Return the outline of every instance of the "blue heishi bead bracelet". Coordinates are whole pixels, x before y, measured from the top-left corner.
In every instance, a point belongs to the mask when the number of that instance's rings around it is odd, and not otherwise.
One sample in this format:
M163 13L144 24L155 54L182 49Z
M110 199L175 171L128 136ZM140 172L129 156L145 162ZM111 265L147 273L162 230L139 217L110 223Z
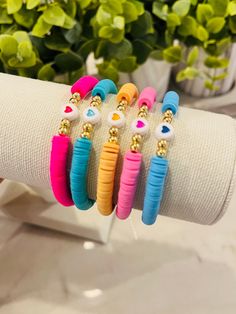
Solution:
M147 178L142 216L142 220L144 224L149 225L154 224L159 213L161 202L164 192L165 180L167 175L168 169L168 161L166 157L167 153L168 146L168 142L172 140L174 136L174 130L171 124L173 118L178 111L179 101L179 97L177 93L173 91L168 91L164 97L162 106L161 111L163 115L162 117L162 121L157 127L155 131L155 136L158 140L157 145L157 150L156 155L151 158L150 166Z
M76 207L81 210L86 210L92 207L95 201L88 197L87 186L87 178L88 166L92 148L92 144L91 137L95 126L101 119L100 107L102 103L106 98L109 93L113 94L117 94L117 88L113 81L108 79L104 79L99 82L95 86L92 91L92 98L89 106L84 110L83 115L84 124L83 125L83 130L81 134L81 137L76 140L74 146L72 160L70 175L70 183L72 198Z

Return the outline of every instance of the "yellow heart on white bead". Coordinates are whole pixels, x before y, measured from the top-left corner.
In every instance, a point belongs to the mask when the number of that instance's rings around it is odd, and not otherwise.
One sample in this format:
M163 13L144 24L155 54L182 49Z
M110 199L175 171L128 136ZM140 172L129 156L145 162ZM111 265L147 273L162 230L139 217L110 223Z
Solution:
M119 128L123 127L125 123L125 117L123 113L120 111L116 110L111 112L108 114L107 122L108 121L109 126L113 126Z

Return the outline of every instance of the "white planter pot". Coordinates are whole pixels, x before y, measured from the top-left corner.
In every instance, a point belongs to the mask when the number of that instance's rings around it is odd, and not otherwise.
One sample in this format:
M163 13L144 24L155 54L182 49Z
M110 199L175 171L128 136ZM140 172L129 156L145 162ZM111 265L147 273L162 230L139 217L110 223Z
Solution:
M211 97L224 94L228 92L232 87L235 81L236 75L236 44L232 44L230 48L221 56L228 59L229 59L229 65L227 70L228 76L223 80L215 82L219 86L219 90L215 91L210 90L205 88L203 79L197 78L193 80L187 80L177 83L176 83L180 88L182 90L187 94L198 97ZM215 76L225 72L225 69L211 69L207 68L204 64L204 60L207 54L201 49L200 51L199 58L197 62L196 67L201 70L207 72L211 75ZM180 64L172 69L175 76L183 68L183 64Z

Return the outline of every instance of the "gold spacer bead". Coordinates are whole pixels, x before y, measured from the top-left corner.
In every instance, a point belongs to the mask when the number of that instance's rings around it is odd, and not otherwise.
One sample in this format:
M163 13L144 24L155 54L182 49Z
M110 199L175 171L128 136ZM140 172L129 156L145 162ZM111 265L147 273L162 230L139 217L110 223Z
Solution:
M81 135L82 138L85 138L90 139L91 138L91 134L88 132L82 132Z
M93 130L93 125L90 123L85 123L83 126L83 131L85 132L89 132L90 134Z
M168 109L168 111L167 109L164 113L164 115L173 117L173 112L172 111Z
M157 155L157 156L161 157L165 157L167 154L167 150L165 149L158 149L156 153Z
M163 117L162 121L167 123L171 123L172 122L172 118L170 117Z
M119 142L118 141L118 137L116 136L110 136L110 139L109 137L108 142L115 143Z
M136 152L138 152L140 148L140 144L138 143L133 143L133 145L132 143L130 147L131 151Z
M147 117L147 113L145 112L139 112L138 115L138 117L142 117L143 118Z
M118 105L116 109L119 111L123 111L121 112L125 111L125 106L121 105Z
M148 112L148 110L149 110L147 105L142 105L139 110L139 111L144 112Z
M141 143L143 139L141 135L140 134L136 134L132 136L132 141L134 141L138 143Z
M101 104L102 102L102 100L100 96L96 95L97 96L92 97L92 101L93 101L97 102Z
M101 105L96 101L92 101L90 104L91 107L98 107Z
M165 140L160 140L160 142L159 140L157 144L158 148L163 149L167 149L168 145L167 141Z
M78 102L81 98L81 97L79 93L77 92L76 92L72 94L72 98L76 99Z
M128 105L128 101L126 99L122 99L119 104L123 106L127 106Z
M111 127L109 130L109 134L112 136L117 136L119 131L118 132L118 128L116 127Z
M71 97L69 100L69 102L76 105L78 102L79 101L75 98Z
M58 131L58 134L63 136L64 135L69 135L70 131L69 129L64 127L60 127Z
M71 124L69 120L67 119L63 119L62 121L61 119L60 127L70 128Z

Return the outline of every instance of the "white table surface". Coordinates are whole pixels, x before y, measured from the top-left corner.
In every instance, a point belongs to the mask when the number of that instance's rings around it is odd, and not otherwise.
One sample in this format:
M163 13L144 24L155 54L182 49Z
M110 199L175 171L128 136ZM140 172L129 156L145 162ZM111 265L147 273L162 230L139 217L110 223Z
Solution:
M140 222L140 212L136 211L128 221L116 221L111 236L110 242L106 245L100 244L52 231L19 223L8 218L0 218L0 314L117 314L147 314L236 314L236 194L228 211L219 223L211 227L198 225L163 217L159 218L158 224L151 227L145 227Z

